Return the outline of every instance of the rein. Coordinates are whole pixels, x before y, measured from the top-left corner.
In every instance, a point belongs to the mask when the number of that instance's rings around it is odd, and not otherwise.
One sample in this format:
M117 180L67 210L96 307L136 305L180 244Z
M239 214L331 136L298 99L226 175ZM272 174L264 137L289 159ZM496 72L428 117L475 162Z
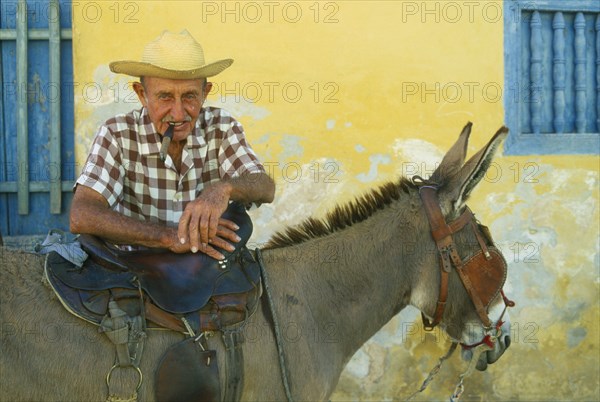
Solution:
M495 334L491 333L486 334L483 339L479 342L472 344L466 344L461 342L460 344L464 350L469 350L474 348L480 345L485 344L493 349L495 340L501 335L500 327L504 324L503 318L506 311L508 307L515 307L515 302L509 299L505 294L503 290L501 290L501 295L503 298L505 305L503 311L497 321L493 328L496 332Z

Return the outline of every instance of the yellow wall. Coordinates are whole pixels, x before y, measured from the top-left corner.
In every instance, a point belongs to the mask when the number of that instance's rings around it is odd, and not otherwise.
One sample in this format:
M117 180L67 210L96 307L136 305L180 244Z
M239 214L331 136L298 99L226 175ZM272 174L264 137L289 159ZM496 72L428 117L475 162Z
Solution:
M143 45L166 29L178 31L186 27L203 45L208 60L234 57L234 66L212 80L216 85L210 103L230 110L244 125L250 142L278 180L277 202L255 211L257 244L266 240L273 231L326 209L399 174L428 174L468 120L475 123L470 152L477 150L503 123L503 30L501 2L438 2L392 1L278 2L109 1L81 3L73 5L76 114L76 151L78 164L82 165L97 125L114 113L138 107L128 87L129 77L110 74L107 65L112 60L139 59ZM500 157L469 203L480 219L489 225L511 265L507 289L519 303L512 313L514 343L506 356L486 373L477 373L466 382L467 394L482 395L484 399L598 399L599 387L598 234L598 157L564 156ZM334 399L404 398L416 388L448 344L443 336L425 336L420 327L412 327L416 312L411 309L397 317L357 353L344 374ZM457 361L442 373L425 398L447 398L462 366Z

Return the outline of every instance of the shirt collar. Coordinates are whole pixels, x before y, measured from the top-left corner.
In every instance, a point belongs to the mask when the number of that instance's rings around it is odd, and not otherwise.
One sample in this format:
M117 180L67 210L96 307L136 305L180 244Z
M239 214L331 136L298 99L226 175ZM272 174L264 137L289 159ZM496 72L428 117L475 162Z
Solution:
M207 143L204 137L205 130L204 117L204 109L202 109L198 118L196 121L194 129L187 138L187 148L199 148L203 147L207 145Z
M139 116L137 120L138 132L138 140L140 153L143 155L151 155L160 153L161 137L156 131L151 121L146 108L143 107L139 112Z

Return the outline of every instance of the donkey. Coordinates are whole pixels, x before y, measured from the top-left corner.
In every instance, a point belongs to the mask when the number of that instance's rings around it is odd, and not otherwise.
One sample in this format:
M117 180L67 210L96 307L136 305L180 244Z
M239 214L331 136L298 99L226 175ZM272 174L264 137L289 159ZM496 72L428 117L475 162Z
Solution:
M354 353L386 323L408 305L415 306L430 319L434 317L440 289L440 262L416 183L405 178L384 185L345 205L339 206L323 219L311 218L297 226L276 234L262 251L273 303L273 316L277 318L282 335L280 346L285 359L289 391L294 400L326 401L335 389L342 371ZM107 393L105 378L114 361L114 346L91 325L75 318L63 308L42 279L44 257L3 248L0 266L0 318L1 328L0 379L0 400L21 401L84 401L105 399ZM286 400L276 341L271 328L271 313L266 303L262 303L244 328L244 381L242 401ZM487 144L465 164L467 145L471 127L470 122L429 179L439 184L440 207L448 223L460 215L471 192L484 175L497 148L508 131L503 127ZM448 298L440 325L454 339L470 344L485 337L484 326L456 272L449 273ZM152 331L148 336L140 368L145 377L137 395L141 401L154 401L153 372L166 349L184 336L172 331ZM510 344L509 323L505 322L494 348L481 355L476 367L482 370L499 358ZM480 250L472 230L464 230L453 236L460 257L467 258ZM223 378L224 348L220 336L207 337L209 348L215 349ZM496 323L502 310L502 298L498 295L488 307L489 318ZM116 380L125 392L137 383L137 379L123 374Z

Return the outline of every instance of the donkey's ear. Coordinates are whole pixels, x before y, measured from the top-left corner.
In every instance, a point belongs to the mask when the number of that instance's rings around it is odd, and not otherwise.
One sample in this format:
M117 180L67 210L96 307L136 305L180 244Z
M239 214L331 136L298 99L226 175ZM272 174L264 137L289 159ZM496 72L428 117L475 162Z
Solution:
M478 184L485 175L499 146L506 137L508 133L508 129L504 126L499 129L486 146L485 146L465 163L457 175L452 180L452 184L449 189L451 193L452 207L453 211L458 211L465 203L474 187Z
M430 180L436 183L441 184L447 181L458 173L464 162L466 157L468 141L472 126L472 122L468 122L463 129L457 141L446 154L440 164L432 174Z

